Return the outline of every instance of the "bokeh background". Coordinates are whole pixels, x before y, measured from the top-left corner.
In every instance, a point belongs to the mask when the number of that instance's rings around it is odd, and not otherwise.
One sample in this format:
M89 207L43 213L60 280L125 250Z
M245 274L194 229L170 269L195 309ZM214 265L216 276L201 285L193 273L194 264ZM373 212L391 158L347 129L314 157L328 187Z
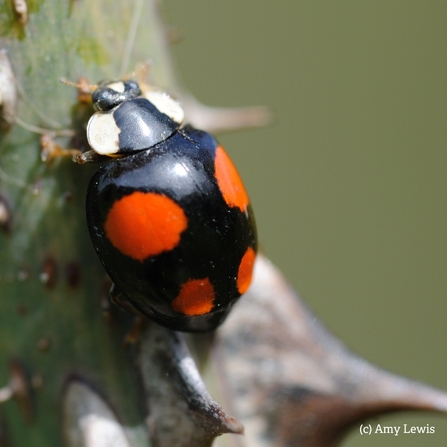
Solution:
M184 85L206 104L220 106L268 105L276 117L270 127L223 135L219 138L235 161L250 193L256 214L262 249L300 292L325 325L358 354L391 371L447 389L447 200L447 137L447 5L446 1L379 0L367 2L352 0L326 1L208 0L164 0L164 18L185 38L172 49ZM447 441L447 420L445 416L405 414L381 419L388 425L434 425L436 432L431 435L377 435L361 437L353 431L343 446L445 446Z

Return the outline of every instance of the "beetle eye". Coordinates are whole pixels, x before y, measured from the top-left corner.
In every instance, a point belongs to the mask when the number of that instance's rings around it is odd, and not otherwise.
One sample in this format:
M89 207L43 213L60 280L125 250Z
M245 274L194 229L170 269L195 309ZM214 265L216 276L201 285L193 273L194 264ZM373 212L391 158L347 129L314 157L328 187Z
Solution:
M93 108L98 111L106 111L111 109L123 101L121 99L121 94L115 91L108 88L98 88L92 95Z
M137 97L141 95L141 91L138 84L134 81L109 81L101 84L99 88L93 92L92 97L93 107L98 111L107 111L126 101Z

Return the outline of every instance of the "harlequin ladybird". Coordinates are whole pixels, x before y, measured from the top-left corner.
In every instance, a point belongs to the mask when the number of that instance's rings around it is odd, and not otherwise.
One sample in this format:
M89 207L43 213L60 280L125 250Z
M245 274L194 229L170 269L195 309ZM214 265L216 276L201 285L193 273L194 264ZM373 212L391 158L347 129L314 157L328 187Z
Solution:
M116 158L102 167L93 176L88 187L86 208L88 226L93 244L106 270L121 293L138 311L165 326L179 331L207 331L215 329L225 318L233 304L249 288L257 249L257 241L255 223L248 195L234 165L224 150L210 134L188 126L182 127L183 111L179 103L163 91L149 90L143 93L136 81L115 81L101 84L91 96L96 113L90 118L87 128L87 136L90 146L98 154Z

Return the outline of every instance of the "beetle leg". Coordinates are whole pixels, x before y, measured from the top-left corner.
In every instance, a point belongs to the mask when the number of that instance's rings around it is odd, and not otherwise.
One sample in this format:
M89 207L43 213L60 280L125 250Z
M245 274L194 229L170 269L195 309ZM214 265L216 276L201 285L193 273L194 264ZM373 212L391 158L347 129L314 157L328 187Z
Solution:
M81 151L77 149L68 149L63 148L55 142L50 132L43 132L40 138L41 150L41 160L48 163L59 157L71 157L75 161L78 157L82 155Z

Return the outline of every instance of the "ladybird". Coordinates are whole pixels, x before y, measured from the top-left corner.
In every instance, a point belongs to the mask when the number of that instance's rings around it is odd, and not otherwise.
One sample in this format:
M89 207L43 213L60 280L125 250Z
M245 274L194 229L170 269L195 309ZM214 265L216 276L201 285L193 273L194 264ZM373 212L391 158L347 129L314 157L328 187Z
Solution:
M150 89L143 92L138 83L131 80L102 82L91 96L95 111L87 124L87 139L93 151L97 154L114 158L93 174L87 193L86 208L88 228L96 252L118 291L138 312L173 330L199 332L213 330L222 323L235 302L249 287L257 251L257 239L255 222L249 198L241 179L230 158L212 135L189 126L182 126L184 115L181 105L164 91Z

